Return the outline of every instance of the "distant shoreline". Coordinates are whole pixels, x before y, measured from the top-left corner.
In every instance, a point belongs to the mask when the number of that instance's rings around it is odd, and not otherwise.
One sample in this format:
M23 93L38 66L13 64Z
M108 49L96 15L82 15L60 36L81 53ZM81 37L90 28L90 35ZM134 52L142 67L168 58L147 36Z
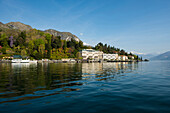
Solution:
M61 61L61 60L49 60L49 61L42 61L42 60L38 60L37 63L41 64L40 63L114 63L114 62L144 62L144 61L81 61L81 62L78 61L74 61L74 62L71 61ZM4 61L0 61L0 63L13 63L16 64L17 63L11 62L11 60L4 60ZM20 64L26 64L26 63L20 63ZM36 63L30 63L30 64L36 64ZM28 62L29 63L29 62Z

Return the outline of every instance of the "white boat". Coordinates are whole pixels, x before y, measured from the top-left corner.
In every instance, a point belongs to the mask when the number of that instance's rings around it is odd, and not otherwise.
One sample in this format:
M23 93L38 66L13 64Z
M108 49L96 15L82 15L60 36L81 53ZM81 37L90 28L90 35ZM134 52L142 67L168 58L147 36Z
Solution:
M24 60L20 59L14 59L10 62L15 63L29 63L31 61L28 59Z
M31 61L28 59L24 60L21 60L21 63L29 63Z
M22 59L12 59L12 61L10 62L15 63L21 63Z

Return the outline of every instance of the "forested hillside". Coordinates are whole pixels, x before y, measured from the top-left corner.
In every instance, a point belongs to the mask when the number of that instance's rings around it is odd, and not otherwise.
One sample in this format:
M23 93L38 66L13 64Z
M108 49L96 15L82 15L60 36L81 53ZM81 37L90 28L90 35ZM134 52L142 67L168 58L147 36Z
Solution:
M100 42L94 47L88 46L84 46L83 43L79 38L72 34L67 32L59 32L55 30L47 30L43 31L35 29L34 30L31 26L18 22L11 22L6 24L0 23L0 58L1 58L5 56L22 55L24 57L29 57L32 59L41 59L46 58L51 59L72 58L79 58L79 51L83 49L91 48L102 51L105 53L112 53L110 54L116 53L120 55L124 55L129 56L127 55L132 55L131 53L129 54L123 50L106 44L104 45ZM138 59L138 56L134 55L136 59Z

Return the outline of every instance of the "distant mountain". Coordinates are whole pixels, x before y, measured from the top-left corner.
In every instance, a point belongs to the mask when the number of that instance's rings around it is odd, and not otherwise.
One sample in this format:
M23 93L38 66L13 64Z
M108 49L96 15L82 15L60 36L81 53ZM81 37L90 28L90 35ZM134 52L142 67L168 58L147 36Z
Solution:
M144 59L149 59L157 55L151 54L144 54L142 55L138 55L140 56Z
M1 22L0 23L0 31L5 31L7 32L12 30L13 32L18 31L28 31L32 29L34 29L29 25L27 25L20 22L11 22L4 24ZM53 29L49 29L42 32L48 33L55 36L60 36L62 40L72 41L71 40L71 39L75 40L79 42L80 40L77 36L72 34L73 33L67 32L61 32Z
M6 29L10 29L8 25L7 27L7 25L2 23L1 21L0 23L0 28L1 30Z
M28 25L24 24L20 22L11 22L4 24L1 22L0 23L0 29L2 30L6 29L5 30L9 29L12 30L13 29L14 31L14 29L18 30L25 31L32 29L32 27Z
M49 30L45 30L44 32L49 33L55 36L60 36L62 40L71 41L71 39L73 39L79 42L80 40L78 37L69 32L60 32L56 30L52 29L47 29Z
M26 31L32 29L32 27L28 25L24 24L20 22L10 22L6 24L9 28L14 29L18 29L22 31Z
M166 52L157 56L151 58L151 60L170 60L170 51L169 51L167 52Z
M132 53L139 56L140 57L142 57L144 59L149 59L159 54L154 53L150 53L146 54L147 53L141 53L132 51L131 53Z

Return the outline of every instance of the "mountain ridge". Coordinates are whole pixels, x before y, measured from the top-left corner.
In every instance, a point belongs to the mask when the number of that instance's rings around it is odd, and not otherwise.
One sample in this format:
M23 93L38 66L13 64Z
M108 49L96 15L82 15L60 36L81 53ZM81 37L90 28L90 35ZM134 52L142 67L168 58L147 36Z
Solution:
M166 52L161 54L157 56L151 58L151 60L170 60L170 51L168 51Z
M77 41L78 43L80 40L77 36L72 34L73 33L67 32L61 32L54 29L46 29L48 30L44 30L44 32L49 33L52 35L56 36L60 36L62 40L71 41L71 39L73 39Z
M0 23L0 29L1 31L16 30L24 31L28 31L32 29L34 29L29 25L27 25L23 23L19 22L11 22L4 24L1 22ZM51 34L52 35L56 36L60 36L62 40L71 41L71 39L75 40L75 41L79 42L80 40L77 36L69 32L61 32L54 29L49 29L45 30L42 31L41 29L40 31Z

